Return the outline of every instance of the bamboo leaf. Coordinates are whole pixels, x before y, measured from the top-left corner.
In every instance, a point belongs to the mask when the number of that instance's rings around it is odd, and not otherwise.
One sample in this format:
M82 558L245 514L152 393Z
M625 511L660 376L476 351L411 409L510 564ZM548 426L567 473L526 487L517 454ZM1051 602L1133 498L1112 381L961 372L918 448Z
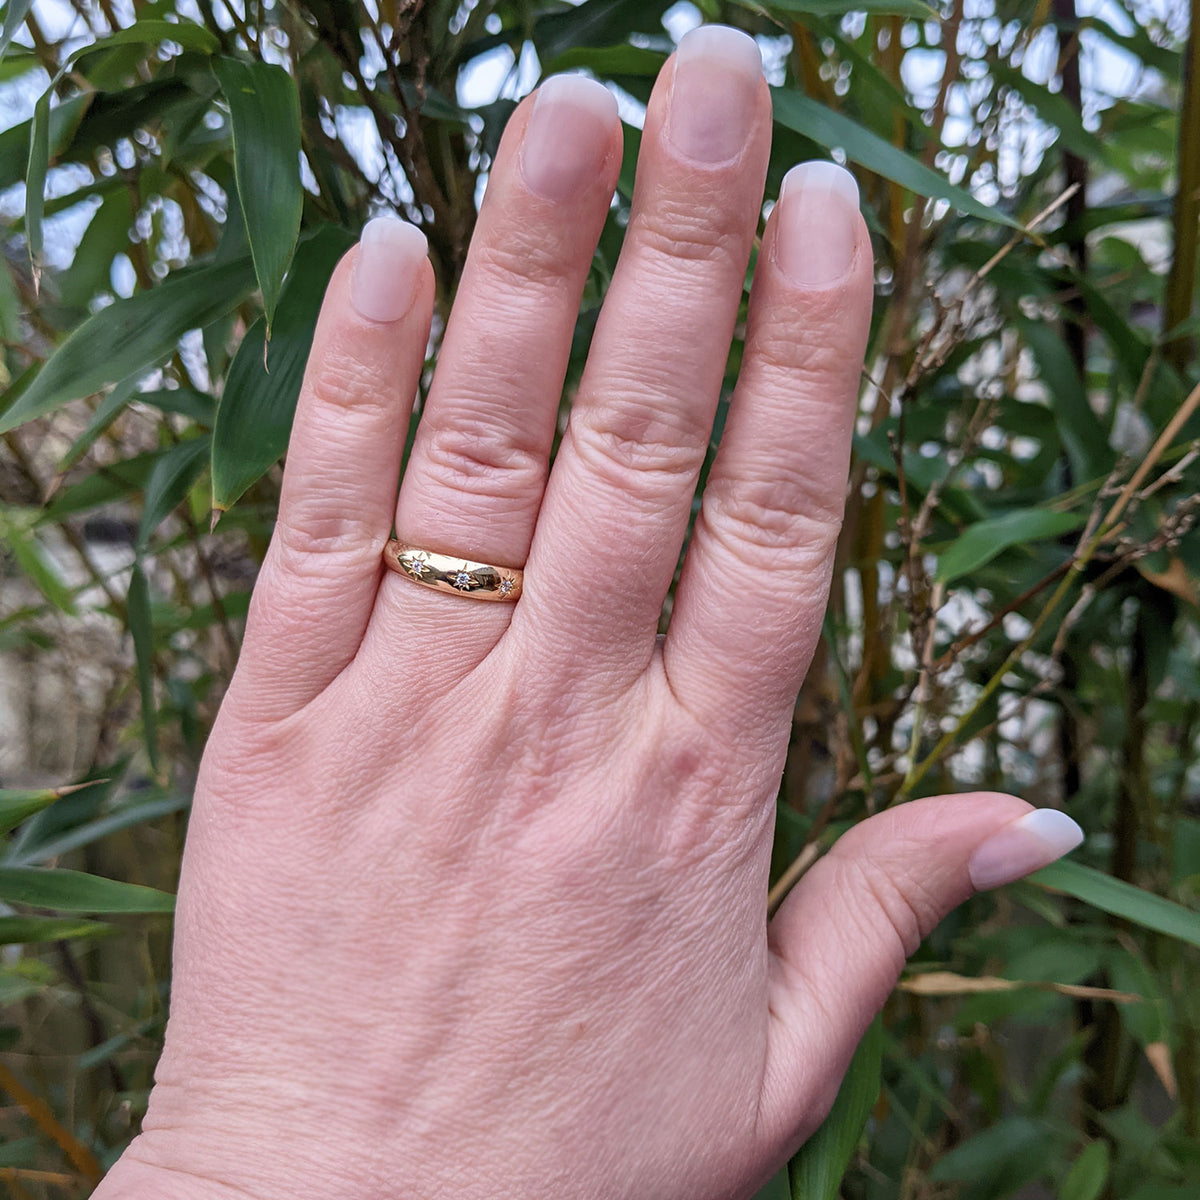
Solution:
M26 193L25 226L28 253L36 289L40 280L43 245L43 223L45 180L49 164L50 144L50 102L54 88L54 82L36 101L30 128L29 153L26 168Z
M214 71L230 109L233 135L236 189L249 238L258 283L261 288L269 336L285 274L292 258L300 227L302 204L300 169L300 121L298 96L295 82L282 67L221 57L214 61Z
M24 21L32 4L32 0L7 0L4 11L3 24L0 30L0 58L4 55L18 30Z
M1029 881L1076 898L1096 908L1200 948L1200 913L1076 862L1059 861L1027 877Z
M336 226L323 226L299 245L278 308L266 369L264 365L265 323L259 320L246 334L231 365L217 413L212 442L213 509L220 513L226 510L285 452L318 313L328 280L338 260L353 243L351 235Z
M139 556L147 550L150 537L166 517L185 497L205 464L210 440L208 436L200 436L174 446L159 458L146 483L142 516L134 550Z
M153 820L187 808L191 801L190 796L177 793L170 793L160 797L127 803L90 821L85 822L9 856L5 860L8 865L19 866L54 858L92 843L114 832Z
M67 940L98 935L110 932L112 927L101 922L37 916L26 917L6 916L0 918L0 945L21 944Z
M76 63L85 56L105 51L120 45L137 44L157 46L166 41L175 42L183 48L205 54L215 53L220 47L216 37L202 25L190 20L169 21L161 19L141 19L104 37L79 48L73 52L68 60L69 65Z
M33 527L38 515L35 510L0 509L0 532L7 548L28 579L54 608L67 615L76 615L73 592L61 577L52 557L45 552Z
M53 804L65 792L55 789L38 789L34 790L12 789L0 789L0 834L8 832L30 816Z
M1110 1157L1108 1143L1101 1139L1089 1143L1075 1160L1059 1194L1059 1200L1098 1200L1108 1178Z
M978 569L1012 546L1050 538L1082 527L1086 519L1084 514L1059 512L1039 507L1010 512L998 517L982 520L968 527L939 558L936 579L941 582L950 582Z
M252 264L242 260L232 263L178 271L156 287L112 303L89 317L61 344L17 401L0 416L0 432L4 432L73 400L84 397L151 366L169 355L185 332L216 320L237 306L253 288Z
M109 879L81 872L51 868L0 866L0 900L63 912L80 913L156 913L174 911L174 896L154 888Z
M127 599L127 618L134 646L136 667L143 718L143 737L151 767L158 771L157 738L157 713L154 695L153 638L148 583L140 559L133 564Z
M874 15L895 15L912 17L924 21L940 19L936 9L920 0L764 0L760 3L755 0L738 0L739 6L764 14L781 13L827 17L840 17L850 13L866 13Z
M833 111L794 90L776 87L772 91L775 121L828 149L840 148L850 160L921 195L945 200L958 210L988 222L1020 229L1019 223L1009 215L976 199L967 191L950 183L944 176L844 115Z
M793 1200L837 1200L842 1180L880 1090L883 1032L881 1019L877 1016L866 1032L852 1059L832 1108L822 1124L791 1161L789 1168Z

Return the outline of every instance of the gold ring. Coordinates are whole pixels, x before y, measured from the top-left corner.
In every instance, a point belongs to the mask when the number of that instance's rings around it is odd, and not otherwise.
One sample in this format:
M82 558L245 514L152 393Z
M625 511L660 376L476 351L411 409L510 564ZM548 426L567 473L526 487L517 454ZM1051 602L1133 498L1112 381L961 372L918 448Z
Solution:
M383 552L383 559L388 568L422 585L441 592L494 602L515 602L522 592L523 572L519 569L490 565L432 552L390 539Z

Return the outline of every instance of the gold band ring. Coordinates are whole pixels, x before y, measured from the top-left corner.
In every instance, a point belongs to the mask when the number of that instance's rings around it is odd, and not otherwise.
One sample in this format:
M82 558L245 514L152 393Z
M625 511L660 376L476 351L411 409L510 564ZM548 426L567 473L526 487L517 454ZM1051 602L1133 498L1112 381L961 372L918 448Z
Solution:
M494 602L516 602L522 591L523 573L520 569L494 566L425 550L390 539L383 552L383 559L388 568L424 586L441 592Z

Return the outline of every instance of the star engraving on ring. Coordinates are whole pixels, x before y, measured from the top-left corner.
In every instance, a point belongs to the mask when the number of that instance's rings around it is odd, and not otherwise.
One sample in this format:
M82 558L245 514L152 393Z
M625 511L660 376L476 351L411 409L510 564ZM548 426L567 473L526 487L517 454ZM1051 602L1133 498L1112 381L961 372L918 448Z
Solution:
M452 586L466 592L478 584L478 580L469 572L464 563L464 567L453 575L450 580Z
M505 597L509 596L512 592L515 586L515 579L505 577L501 579L497 589L500 596Z
M429 570L428 562L423 554L415 554L405 560L405 565L409 573L419 579Z

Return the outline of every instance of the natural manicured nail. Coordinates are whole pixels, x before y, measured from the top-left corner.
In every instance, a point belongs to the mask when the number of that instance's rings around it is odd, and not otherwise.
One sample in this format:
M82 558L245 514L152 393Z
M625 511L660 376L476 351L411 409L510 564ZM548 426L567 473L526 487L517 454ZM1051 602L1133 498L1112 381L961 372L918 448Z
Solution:
M1084 838L1083 830L1073 819L1058 810L1043 808L1033 811L1007 825L984 841L972 854L968 868L972 883L977 891L994 888L1016 880L1057 860L1080 844Z
M412 304L421 266L427 255L427 240L418 228L397 218L381 217L368 221L360 237L350 288L351 302L362 317L379 322L392 322L403 316Z
M852 174L833 162L817 160L795 166L784 177L777 206L774 259L783 272L795 284L812 287L831 285L846 276L853 261L860 221L858 188Z
M538 89L520 151L520 165L527 185L536 193L549 200L563 201L577 194L599 172L610 144L618 110L615 97L598 81L580 75L559 75L547 79Z
M748 34L724 25L702 25L683 36L676 50L667 124L667 137L679 153L691 159L710 164L723 163L738 156L747 143L755 117L756 103L762 77L762 58L756 42Z

